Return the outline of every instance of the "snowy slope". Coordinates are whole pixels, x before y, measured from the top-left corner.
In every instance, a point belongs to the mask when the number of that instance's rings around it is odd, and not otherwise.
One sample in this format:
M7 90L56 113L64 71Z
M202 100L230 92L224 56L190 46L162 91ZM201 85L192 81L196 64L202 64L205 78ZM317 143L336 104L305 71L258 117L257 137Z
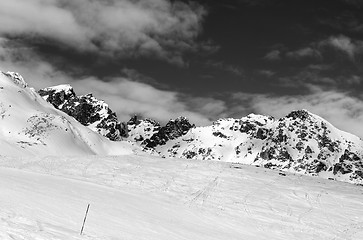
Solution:
M363 190L360 186L299 175L281 173L266 169L231 163L207 161L152 158L132 155L116 157L91 157L0 158L0 237L5 240L21 239L32 240L70 240L74 239L109 240L140 239L154 240L218 240L222 239L235 240L248 239L259 240L296 239L343 240L347 239L358 240L363 238ZM91 205L83 236L79 235L87 203Z
M38 155L62 155L107 154L113 155L131 153L133 148L127 143L113 143L96 133L85 127L73 118L57 110L38 95L35 90L29 87L21 76L16 73L9 72L5 73L0 72L0 143L1 155L17 156Z

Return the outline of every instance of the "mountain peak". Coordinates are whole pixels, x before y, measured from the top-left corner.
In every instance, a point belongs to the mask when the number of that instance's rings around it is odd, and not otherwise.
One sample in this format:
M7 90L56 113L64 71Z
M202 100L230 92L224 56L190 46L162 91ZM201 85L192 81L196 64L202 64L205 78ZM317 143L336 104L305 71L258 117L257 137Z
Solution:
M63 92L69 94L75 95L75 93L73 87L69 84L62 84L58 85L45 88L39 91L51 91L56 93L61 92Z
M77 96L71 86L67 84L55 86L39 90L38 92L42 97L56 108L73 117L82 124L97 132L113 141L120 141L122 138L127 136L128 132L126 124L119 122L116 115L103 100L99 100L91 94L87 94L82 96Z
M4 72L0 71L0 73L1 73L11 79L12 79L13 82L19 86L23 88L26 88L28 85L24 79L19 73L13 72L7 71L9 72Z
M312 116L313 116L313 114L307 110L305 109L301 109L303 110L296 110L289 113L286 117L287 118L291 118L295 120L296 119L300 119L304 121L305 120Z
M134 147L128 146L124 143L114 143L87 128L68 115L56 109L44 100L33 88L29 87L20 75L13 73L0 73L0 143L1 155L10 156L38 156L57 155L64 156L68 155L119 154L126 152L131 152Z

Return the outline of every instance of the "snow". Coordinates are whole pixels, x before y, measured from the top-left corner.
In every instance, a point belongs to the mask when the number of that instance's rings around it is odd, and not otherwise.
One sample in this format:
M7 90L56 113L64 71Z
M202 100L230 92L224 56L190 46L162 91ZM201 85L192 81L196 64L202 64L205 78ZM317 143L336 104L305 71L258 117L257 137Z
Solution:
M147 156L125 155L117 157L66 157L26 158L2 157L0 163L0 238L5 240L16 239L38 240L73 239L111 240L122 239L156 239L160 240L185 239L327 239L363 239L363 190L361 186L275 171L238 164L208 161L168 159ZM91 204L83 236L79 235L87 203Z
M136 124L129 124L128 127L129 130L128 135L128 139L132 141L138 141L142 142L142 140L151 138L160 128L160 125L156 122L153 121L149 119L144 119L146 120L141 120Z
M192 240L289 239L325 239L330 240L363 239L363 190L362 186L255 167L236 163L240 161L251 164L263 146L263 139L253 139L246 133L238 130L245 121L270 128L278 127L272 118L253 114L241 119L223 119L208 127L193 128L181 138L169 141L163 146L159 146L157 150L175 156L187 155L189 151L198 152L205 159L223 160L222 162L153 157L128 142L112 142L90 130L48 103L29 87L20 75L13 73L0 74L0 234L0 239L9 240L122 240L126 239L139 240ZM339 140L343 147L352 148L361 156L362 140L327 125L330 139ZM153 133L159 126L151 121L145 121L133 127L131 134L133 138ZM87 204L91 205L83 236L79 234ZM295 145L299 128L289 132L291 139L287 143L290 147ZM323 119L314 117L309 130L313 131L316 125L322 124ZM314 147L319 150L316 142L308 142ZM349 181L346 176L338 176L343 181ZM287 127L292 119L284 119ZM202 143L206 152L199 150ZM233 155L239 149L240 156Z
M48 87L42 90L49 91L55 91L56 93L59 92L65 92L67 94L71 94L73 91L73 87L71 85L67 84L59 84L61 85L51 86L53 87Z
M24 156L31 155L35 156L58 155L90 155L94 154L107 155L118 155L129 154L139 149L127 142L112 142L79 123L75 119L56 109L52 105L48 103L33 89L28 87L25 82L18 84L18 79L25 80L19 75L8 75L0 72L0 131L1 155L10 156Z

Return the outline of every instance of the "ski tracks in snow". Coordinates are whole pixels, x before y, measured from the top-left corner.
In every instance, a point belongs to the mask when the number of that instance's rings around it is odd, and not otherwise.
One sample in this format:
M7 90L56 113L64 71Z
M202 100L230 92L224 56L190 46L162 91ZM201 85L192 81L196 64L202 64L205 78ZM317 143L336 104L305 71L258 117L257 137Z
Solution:
M215 188L218 186L219 182L219 178L217 175L207 186L202 189L197 191L194 195L195 195L192 200L190 200L189 204L192 205L196 204L200 200L202 206L211 195Z
M220 177L222 174L225 168L225 166L221 165L223 166L218 167L219 169L217 174L213 176L212 180L209 181L207 185L191 195L192 197L193 198L186 203L190 205L188 206L192 206L197 204L204 205L207 201L208 199L212 197L212 195L216 192L216 188L219 186L220 182Z

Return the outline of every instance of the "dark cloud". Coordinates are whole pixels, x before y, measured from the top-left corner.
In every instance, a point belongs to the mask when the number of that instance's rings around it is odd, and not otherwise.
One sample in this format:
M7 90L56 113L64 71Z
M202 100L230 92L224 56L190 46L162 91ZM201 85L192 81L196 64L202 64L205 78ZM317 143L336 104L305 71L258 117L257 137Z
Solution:
M219 70L221 70L230 74L232 74L240 77L243 76L244 76L244 69L236 65L233 65L225 63L221 61L213 61L211 60L206 62L206 66L209 67L215 68Z
M363 2L360 0L340 0L341 2L354 6L359 8L363 7Z
M318 50L311 47L306 47L293 51L287 52L286 55L289 58L295 59L310 58L321 58L321 54Z
M269 77L271 77L275 75L276 73L276 72L269 70L258 70L257 73L264 76Z
M362 17L357 14L360 14L352 11L344 11L335 16L329 17L322 18L324 17L322 17L317 21L321 24L330 28L338 30L344 32L360 32L363 23L362 22Z
M301 93L309 93L312 86L315 86L328 91L333 90L343 89L347 91L353 92L354 88L358 88L362 85L363 81L362 77L358 75L353 72L349 72L339 74L335 74L333 70L335 68L331 65L310 65L297 72L295 75L290 75L280 76L278 79L278 83L283 87L291 89L299 89Z
M265 59L272 61L280 60L281 58L281 51L279 50L273 50L269 52L264 56L264 60Z

